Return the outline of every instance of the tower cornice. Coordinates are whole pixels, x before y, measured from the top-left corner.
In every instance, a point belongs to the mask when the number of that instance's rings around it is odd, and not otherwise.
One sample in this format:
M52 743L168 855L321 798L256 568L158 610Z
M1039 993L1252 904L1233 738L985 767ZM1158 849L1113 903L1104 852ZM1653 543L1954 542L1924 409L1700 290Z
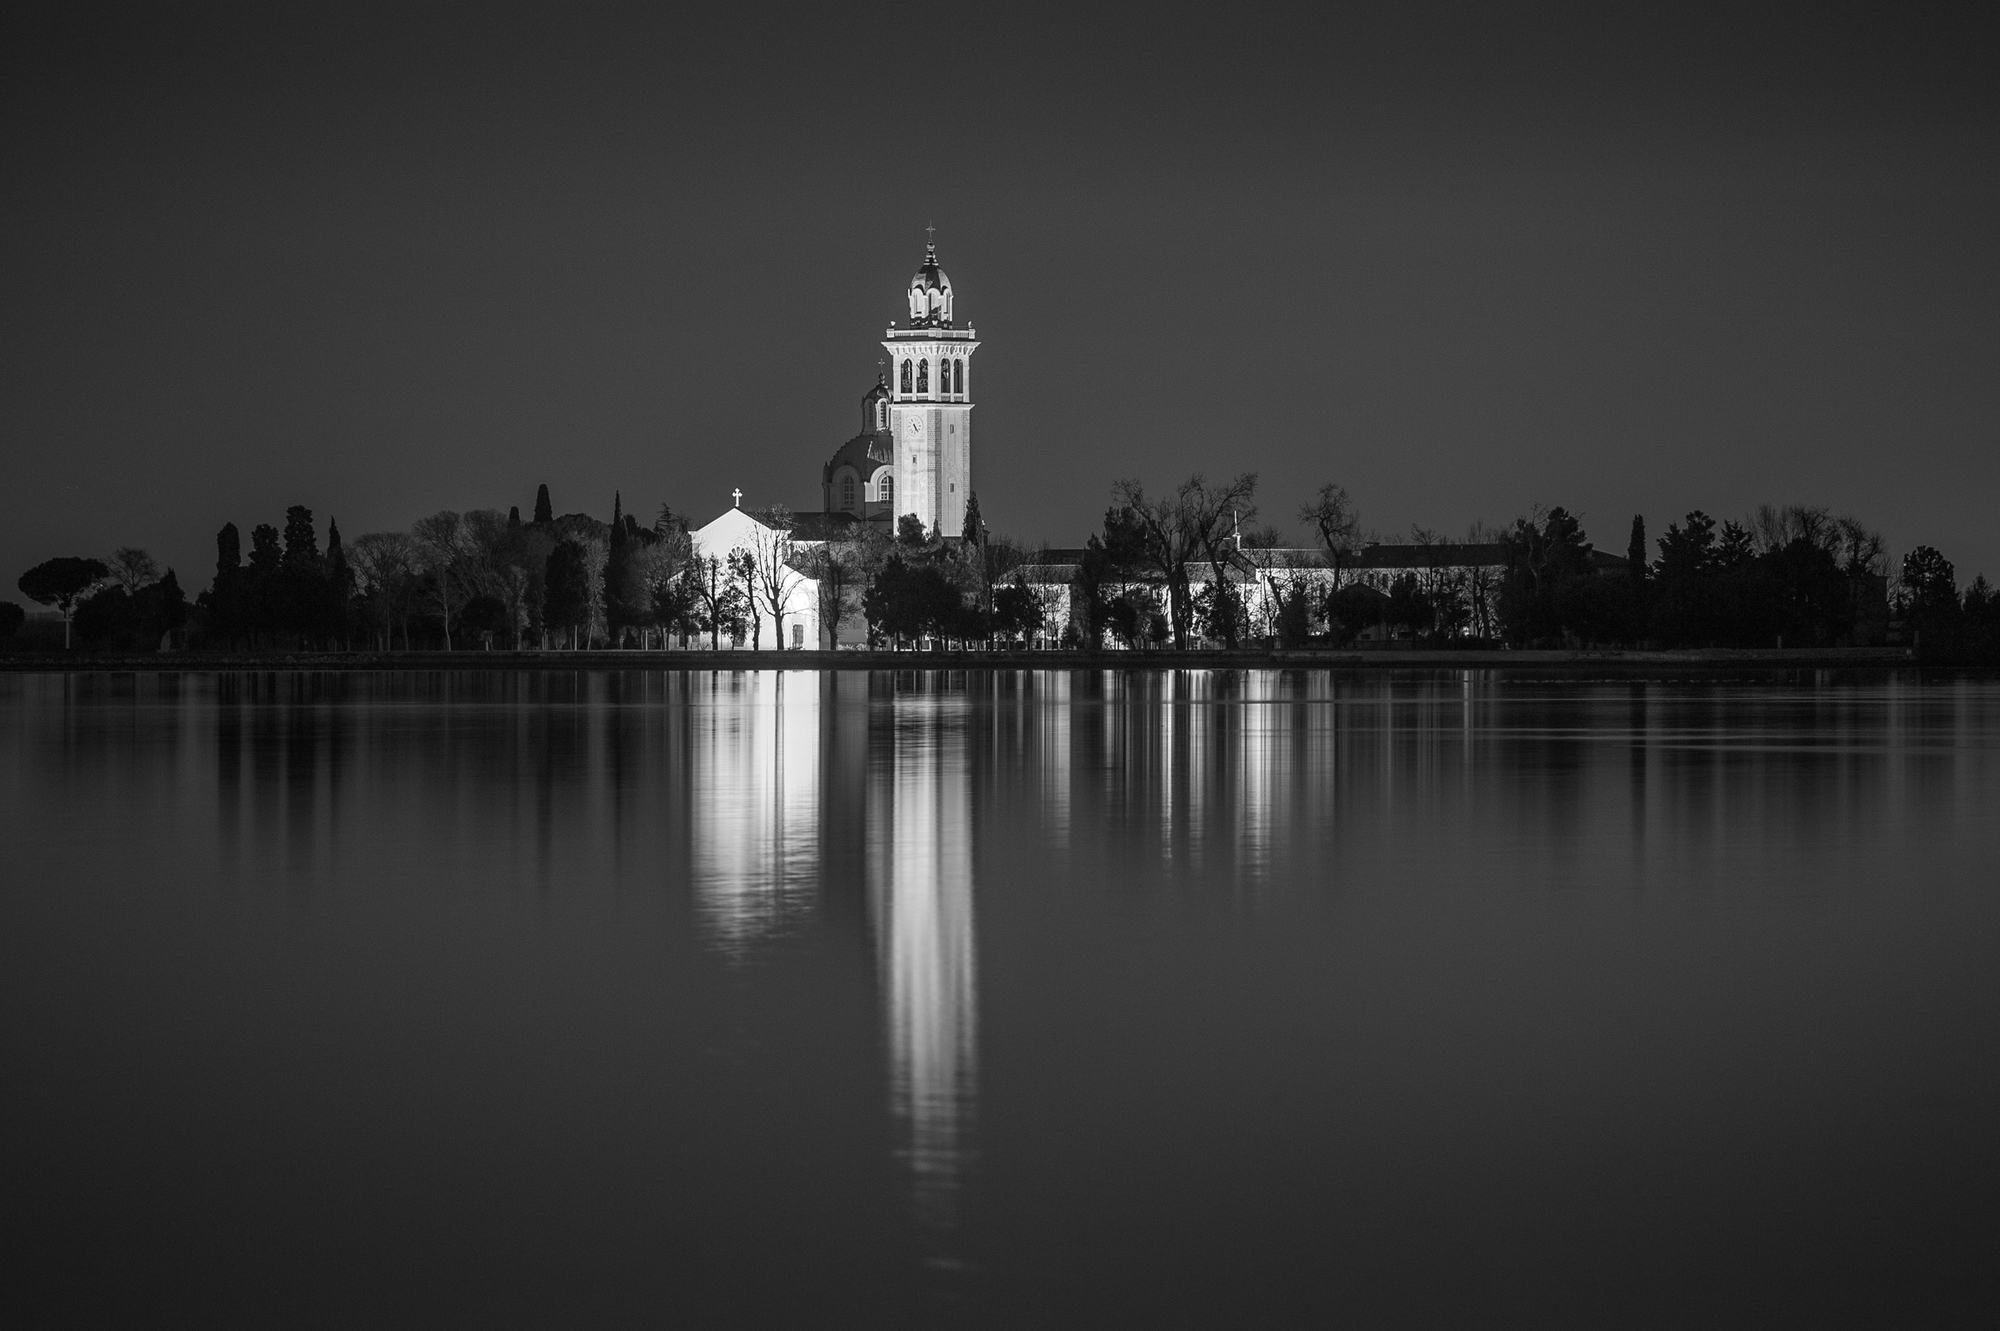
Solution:
M890 327L885 334L885 338L898 344L927 341L949 341L961 344L968 341L976 341L976 331L972 328L954 329L931 326L919 326L907 328Z

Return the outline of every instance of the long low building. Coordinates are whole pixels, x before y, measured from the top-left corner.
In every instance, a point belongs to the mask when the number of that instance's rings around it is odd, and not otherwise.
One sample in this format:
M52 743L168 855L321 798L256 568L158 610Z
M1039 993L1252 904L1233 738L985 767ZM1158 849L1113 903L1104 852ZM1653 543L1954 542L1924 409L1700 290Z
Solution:
M1507 567L1506 547L1499 543L1368 543L1333 559L1322 549L1241 547L1232 551L1224 572L1244 604L1250 635L1273 634L1283 597L1302 587L1314 608L1323 607L1332 593L1351 586L1379 599L1384 609L1399 583L1407 579L1415 589L1458 608L1451 618L1456 636L1491 637L1497 633L1497 599ZM1042 600L1050 639L1058 639L1070 625L1082 631L1076 596L1085 551L1076 548L1041 551L1036 561L1015 570L1021 582L1035 590ZM1628 569L1625 558L1592 549L1587 553L1592 569L1602 576L1623 576ZM1156 582L1128 575L1105 587L1111 597L1142 589L1159 592ZM1205 561L1188 566L1190 589L1199 596L1212 582L1215 570ZM1361 641L1382 641L1397 635L1384 614L1358 634Z

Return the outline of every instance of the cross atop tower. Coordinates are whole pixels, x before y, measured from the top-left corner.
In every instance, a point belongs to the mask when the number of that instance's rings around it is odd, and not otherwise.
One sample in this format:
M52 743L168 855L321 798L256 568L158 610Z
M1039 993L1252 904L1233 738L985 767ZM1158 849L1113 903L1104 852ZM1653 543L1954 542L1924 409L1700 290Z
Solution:
M743 493L739 487L732 490L734 502L734 506L740 508L740 503Z
M927 248L934 252L935 248L934 234L936 229L934 224L927 225Z

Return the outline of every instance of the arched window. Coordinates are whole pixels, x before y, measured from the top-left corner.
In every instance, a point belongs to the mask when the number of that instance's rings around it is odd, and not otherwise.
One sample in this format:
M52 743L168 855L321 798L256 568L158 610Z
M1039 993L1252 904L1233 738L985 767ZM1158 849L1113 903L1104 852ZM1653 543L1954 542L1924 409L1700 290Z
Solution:
M885 470L880 475L878 481L878 493L880 501L885 504L894 504L894 485L893 474Z
M927 359L917 363L916 378L916 392L920 395L928 393L929 389L929 363Z
M910 361L906 359L902 363L900 377L900 384L901 392L905 395L911 394L913 390L912 383L912 366Z
M856 482L852 473L843 474L841 485L841 508L851 510L855 507Z
M954 362L954 376L953 393L961 395L965 394L965 372L963 359L959 359Z

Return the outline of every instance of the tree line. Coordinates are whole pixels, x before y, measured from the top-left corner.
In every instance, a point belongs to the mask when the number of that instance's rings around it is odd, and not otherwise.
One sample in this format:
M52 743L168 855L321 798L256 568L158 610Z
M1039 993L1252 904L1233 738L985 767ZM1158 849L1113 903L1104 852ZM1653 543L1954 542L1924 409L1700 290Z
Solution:
M1913 549L1893 571L1883 539L1857 518L1807 506L1762 507L1739 522L1690 513L1649 544L1643 517L1634 517L1622 560L1597 555L1577 515L1555 506L1496 529L1476 524L1459 543L1417 526L1397 543L1363 531L1353 499L1330 481L1296 509L1303 545L1259 518L1255 473L1211 481L1199 473L1159 492L1134 479L1116 482L1100 528L1056 570L1046 549L991 535L970 496L961 540L942 540L908 514L891 531L865 522L803 536L783 506L754 512L770 533L724 555L697 555L688 522L665 505L644 525L614 496L612 520L554 512L544 484L526 521L518 510L439 511L401 532L375 532L346 543L331 520L322 549L312 512L301 505L251 530L247 555L235 523L221 527L210 584L193 599L145 551L124 546L107 558L53 558L20 575L20 591L61 615L65 646L132 651L170 643L215 651L739 646L767 624L780 650L802 578L814 580L821 624L862 623L871 645L995 643L1040 635L1073 648L1348 645L1364 633L1444 646L1826 647L1863 639L1878 605L1895 614L1927 657L1980 660L2000 655L1995 593L1982 576L1961 593L1950 561L1929 546ZM1406 568L1362 573L1371 544L1396 544L1417 552ZM13 635L24 617L20 606L0 602L0 638Z
M610 523L583 513L555 515L545 483L526 521L518 510L442 511L419 520L406 531L369 533L347 542L329 520L323 550L311 510L295 504L282 523L254 525L246 553L238 525L226 522L215 537L216 562L208 587L189 602L171 568L163 572L145 551L121 548L110 560L62 556L23 573L17 585L32 600L59 611L65 643L100 650L149 650L164 644L232 651L642 647L741 645L767 622L779 647L801 574L816 580L823 623L864 615L874 643L940 639L965 643L1030 632L1040 623L1040 606L1020 588L993 585L1024 557L1017 544L988 535L974 496L968 502L967 527L977 540L943 541L908 515L893 536L871 526L820 542L795 542L793 515L781 505L754 513L774 534L722 555L698 556L688 522L664 503L651 523L641 524L616 495ZM25 616L11 601L0 615L0 635L11 636Z

